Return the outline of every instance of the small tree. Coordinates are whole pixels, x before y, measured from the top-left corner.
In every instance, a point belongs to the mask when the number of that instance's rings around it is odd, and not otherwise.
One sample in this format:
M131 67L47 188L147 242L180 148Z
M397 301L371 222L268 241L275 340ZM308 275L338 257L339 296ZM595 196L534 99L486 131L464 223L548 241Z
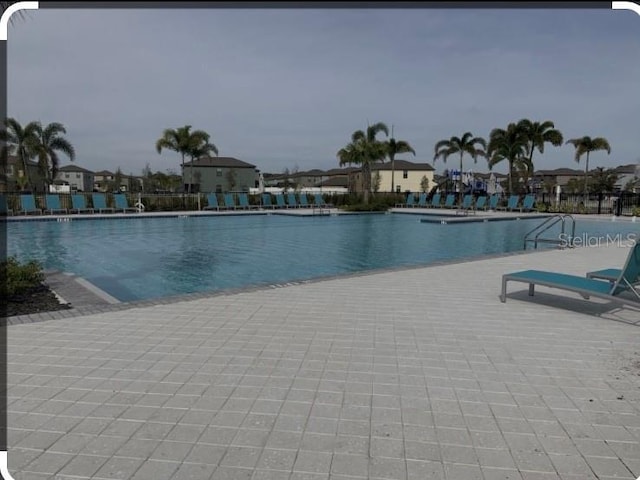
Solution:
M237 182L237 178L236 171L233 169L229 169L226 174L225 178L226 178L229 189L229 191L233 191L235 189Z
M571 178L567 183L565 189L566 187L567 192L571 194L576 194L580 192L582 188L582 185L579 179L575 178Z
M609 193L614 191L618 178L618 176L613 169L608 169L606 170L602 167L598 167L593 171L589 181L589 191L592 193Z
M378 193L380 189L381 183L381 176L378 170L373 174L372 181L372 185L373 191L374 193Z
M425 175L421 178L420 185L421 192L426 193L429 188L429 181L426 175Z

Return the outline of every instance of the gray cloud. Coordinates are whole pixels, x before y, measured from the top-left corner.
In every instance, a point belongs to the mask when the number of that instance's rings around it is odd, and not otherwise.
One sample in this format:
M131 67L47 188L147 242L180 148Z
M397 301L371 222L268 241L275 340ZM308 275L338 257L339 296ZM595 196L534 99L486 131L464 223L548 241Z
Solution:
M336 152L348 141L352 132L378 120L395 126L396 137L409 141L416 149L418 160L431 161L435 142L467 131L487 137L491 129L525 117L535 120L552 120L567 138L587 135L608 137L613 154L594 154L592 163L604 167L637 161L640 69L640 19L633 12L601 10L437 10L422 9L310 10L229 9L101 10L40 10L10 28L8 47L9 114L22 121L63 122L77 151L77 164L94 170L122 168L126 172L139 173L148 162L153 170L179 169L179 157L169 152L158 155L153 147L162 130L188 124L211 133L221 155L234 156L255 164L265 172L277 172L296 165L301 169L337 167ZM537 168L573 167L573 146L549 149L535 160ZM475 169L487 169L481 160Z

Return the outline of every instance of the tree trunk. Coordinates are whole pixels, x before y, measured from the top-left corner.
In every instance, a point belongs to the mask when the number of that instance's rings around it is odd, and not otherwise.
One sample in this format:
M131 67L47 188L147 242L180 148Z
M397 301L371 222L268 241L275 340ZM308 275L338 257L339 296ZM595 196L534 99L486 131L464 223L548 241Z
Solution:
M462 205L463 197L463 182L462 178L463 160L463 154L461 151L460 160L460 166L458 183L459 193L458 192L459 200L459 205Z
M391 164L391 193L393 193L395 192L395 188L394 173L395 173L394 166L394 155L392 155L390 156Z
M23 163L24 173L26 180L26 184L25 186L30 188L33 192L33 186L32 186L29 172L28 167L26 155L26 151L25 153L24 149L21 153L21 155Z
M586 160L585 172L584 187L584 191L583 193L584 197L583 201L585 202L585 208L588 194L588 176L589 156L590 151L587 151Z
M369 162L366 162L363 166L362 170L363 174L363 187L364 203L367 204L369 203L370 190L371 180L371 166Z
M509 190L508 195L513 195L513 163L510 159L509 161L508 184L508 188Z

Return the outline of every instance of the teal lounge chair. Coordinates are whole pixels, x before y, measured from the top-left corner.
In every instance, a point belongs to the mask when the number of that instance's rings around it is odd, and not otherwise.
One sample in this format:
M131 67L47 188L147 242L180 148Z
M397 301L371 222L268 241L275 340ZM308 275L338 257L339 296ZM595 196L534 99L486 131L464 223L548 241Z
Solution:
M441 197L441 193L437 193L433 195L431 202L431 207L433 207L440 208Z
M445 200L444 206L442 207L447 208L453 208L455 203L456 195L454 194L448 194Z
M92 196L93 208L100 213L105 212L114 212L114 208L107 207L105 194L101 193L93 193Z
M33 213L42 214L42 209L36 207L35 198L33 194L21 194L20 196L21 208L20 212L26 215Z
M494 194L490 197L489 202L489 210L493 210L493 211L497 210L497 207L500 199L500 195L498 194Z
M123 213L126 213L128 211L139 213L139 211L137 208L129 206L127 198L125 194L121 193L119 194L114 194L115 210L122 210Z
M306 195L307 194L303 192L299 194L299 204L301 208L308 208L311 206Z
M262 207L271 209L275 208L271 200L271 194L267 193L263 193L262 196Z
M287 208L287 206L285 202L284 195L281 193L275 195L276 200L276 204L277 208Z
M418 202L415 206L418 208L426 208L428 207L427 198L427 194L423 192L423 193L420 194Z
M507 281L515 281L529 284L529 295L533 297L535 285L540 285L564 290L577 293L586 298L593 297L600 298L614 302L640 308L640 289L633 287L639 282L640 270L640 242L635 242L631 248L626 261L617 278L613 281L545 271L535 270L527 270L503 275L502 279L501 302L506 302ZM620 295L624 293L631 294L627 296Z
M411 192L410 191L407 195L406 202L404 206L407 207L415 207L416 205L415 194Z
M211 210L216 209L214 210L219 211L220 207L218 202L217 195L216 193L208 193L207 196L207 206L204 207L204 210Z
M239 208L249 210L253 207L249 204L248 197L246 193L239 193L238 196Z
M72 194L71 196L72 204L72 208L70 209L70 213L73 213L74 211L79 214L82 212L94 213L94 209L87 207L86 203L86 199L84 195L80 194Z
M507 206L502 208L498 207L498 210L502 210L511 211L518 209L519 197L519 195L511 195L509 198Z
M318 208L328 207L324 200L323 196L320 194L315 194L314 197L314 206Z
M533 206L535 201L535 195L531 194L527 194L523 200L522 204L521 211L529 212L533 210Z
M59 195L55 194L45 194L45 200L46 208L43 213L55 214L53 213L60 212L66 214L68 213L68 209L62 207L60 201Z
M472 206L473 202L473 196L469 194L468 194L463 197L463 201L461 207L464 210L470 210Z
M299 206L296 199L295 193L288 193L287 196L287 206L290 208L298 208Z
M485 196L481 196L477 198L474 209L477 210L485 210L487 206L487 197Z
M236 210L237 206L235 202L234 197L232 193L225 193L223 197L224 203L226 208L228 209L232 209Z

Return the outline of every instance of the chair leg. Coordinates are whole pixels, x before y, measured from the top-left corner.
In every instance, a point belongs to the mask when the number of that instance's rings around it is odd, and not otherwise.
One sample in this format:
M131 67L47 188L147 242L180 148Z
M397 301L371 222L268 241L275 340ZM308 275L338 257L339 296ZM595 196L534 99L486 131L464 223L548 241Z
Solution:
M528 293L529 296L534 296L534 284L529 284L529 288Z

